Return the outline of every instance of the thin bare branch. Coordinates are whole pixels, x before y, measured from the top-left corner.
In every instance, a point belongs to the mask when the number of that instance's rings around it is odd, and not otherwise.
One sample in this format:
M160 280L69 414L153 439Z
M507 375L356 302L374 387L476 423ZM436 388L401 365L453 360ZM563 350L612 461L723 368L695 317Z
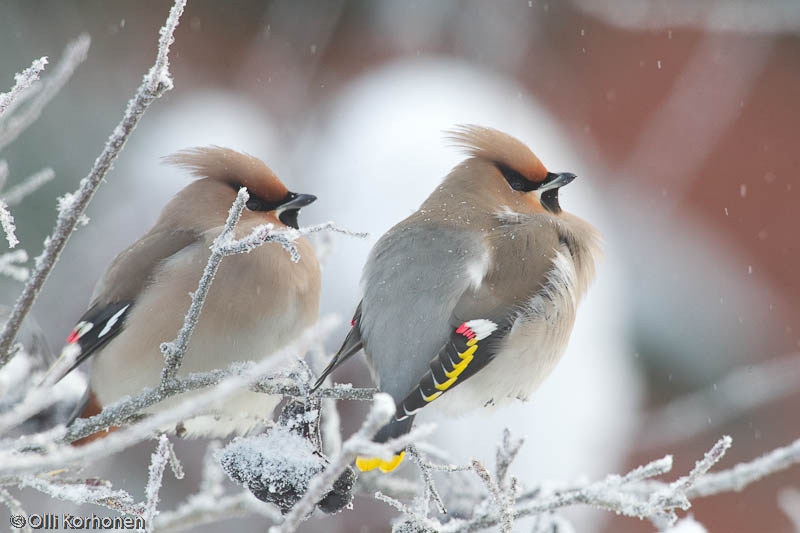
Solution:
M173 38L173 34L184 8L186 0L176 0L161 32L156 62L145 77L136 94L130 101L121 122L115 128L89 174L82 180L75 196L73 205L59 215L53 233L45 242L45 249L37 259L33 273L16 302L11 314L0 335L0 367L4 366L10 358L9 352L16 334L58 259L69 238L81 219L86 208L100 184L105 178L128 138L151 103L173 86L167 69L169 46ZM75 48L82 46L84 50L88 47L88 37L82 37Z
M800 353L791 353L760 364L735 369L710 386L674 400L648 415L642 438L637 444L644 449L673 445L713 429L735 417L796 393L800 388ZM744 389L748 394L741 394Z
M14 114L6 115L0 123L0 151L12 142L28 127L38 119L47 103L53 99L69 80L77 67L86 60L91 40L88 34L82 34L67 45L58 63L42 84L40 89L21 111ZM16 106L16 104L32 92L29 88L16 102L10 102L11 106Z
M165 362L161 375L160 389L164 389L172 384L180 367L190 339L198 320L215 275L225 254L221 249L222 243L227 241L231 236L244 208L249 196L246 188L241 188L230 210L223 230L215 239L211 247L211 254L205 267L197 288L191 295L191 303L177 337L174 341L161 343L161 349Z
M4 114L12 103L25 91L31 87L35 81L39 80L39 75L44 69L48 62L48 58L44 56L32 62L30 67L15 75L15 84L9 92L5 93L0 93L0 117Z
M159 493L162 483L163 475L167 465L170 461L170 445L168 437L164 434L159 437L156 450L152 454L149 470L148 481L145 490L145 502L143 516L148 532L155 531L155 518L158 513L157 507L159 500Z
M36 191L42 186L55 178L55 174L52 168L46 167L25 179L20 183L10 188L4 192L0 196L4 200L8 206L15 206L21 203L24 198Z
M694 485L687 492L688 497L703 497L730 491L740 491L749 485L767 476L791 467L800 463L800 438L788 445L775 449L751 461L738 464L730 469L706 475L698 479Z
M318 501L329 491L333 484L349 465L353 463L358 455L364 448L364 443L369 442L382 426L395 414L396 408L394 400L387 393L377 393L373 400L373 406L359 430L344 443L340 454L332 459L329 466L320 474L312 479L309 483L307 492L297 503L284 519L283 523L270 529L270 533L287 533L295 531L299 525L314 508Z

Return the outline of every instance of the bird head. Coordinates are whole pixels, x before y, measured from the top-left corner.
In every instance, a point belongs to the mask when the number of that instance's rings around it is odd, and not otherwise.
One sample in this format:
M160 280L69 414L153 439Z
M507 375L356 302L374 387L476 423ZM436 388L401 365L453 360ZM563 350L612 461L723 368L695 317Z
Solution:
M316 200L316 196L289 191L272 170L258 158L223 147L211 146L183 150L164 158L165 162L187 169L194 175L201 178L185 188L174 198L173 202L192 202L192 211L205 213L211 227L223 224L228 210L240 188L247 187L249 195L241 220L261 223L270 222L279 226L284 225L298 229L298 214L300 209Z
M561 212L558 195L559 189L573 181L577 175L568 172L558 173L549 172L536 155L523 143L510 135L491 128L473 125L462 125L448 132L448 138L457 146L464 149L472 157L454 169L448 178L460 182L456 186L473 190L479 198L508 207L517 212L527 213L544 212L556 215Z

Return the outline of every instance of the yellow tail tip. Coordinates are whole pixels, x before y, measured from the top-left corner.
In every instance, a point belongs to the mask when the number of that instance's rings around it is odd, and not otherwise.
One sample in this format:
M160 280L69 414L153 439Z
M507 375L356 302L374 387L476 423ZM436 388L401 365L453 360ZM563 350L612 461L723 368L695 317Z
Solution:
M377 468L382 472L387 473L392 471L398 467L404 458L405 451L401 451L400 453L395 455L390 461L385 461L379 458L371 457L373 458L368 458L359 456L356 460L356 465L359 470L364 472L373 470Z

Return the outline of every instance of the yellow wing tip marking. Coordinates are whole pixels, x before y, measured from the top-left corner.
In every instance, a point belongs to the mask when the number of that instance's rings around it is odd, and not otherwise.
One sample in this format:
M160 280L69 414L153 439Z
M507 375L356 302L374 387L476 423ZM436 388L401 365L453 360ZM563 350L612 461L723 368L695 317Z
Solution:
M444 373L449 379L441 384L436 384L435 386L438 390L443 391L447 389L456 381L458 377L467 367L473 358L473 355L476 351L478 347L474 342L468 349L458 355L463 360L454 366L452 371Z
M435 384L435 388L442 392L447 390L457 379L457 375L452 377L451 377L446 381L440 384L436 383Z
M356 460L356 466L360 471L365 472L373 470L377 468L382 472L387 473L396 469L401 463L404 457L405 451L401 451L400 453L395 455L389 462L376 457L368 458L359 456Z
M425 396L423 393L423 399L427 402L429 403L433 401L439 397L443 392L444 391L438 391L429 396Z

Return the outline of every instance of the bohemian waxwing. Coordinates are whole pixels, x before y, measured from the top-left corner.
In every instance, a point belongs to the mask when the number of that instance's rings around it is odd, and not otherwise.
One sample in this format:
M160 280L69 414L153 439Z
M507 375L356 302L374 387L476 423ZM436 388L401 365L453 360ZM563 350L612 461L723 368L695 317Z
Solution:
M88 309L67 338L67 344L81 348L77 360L62 355L42 384L53 384L92 355L93 364L87 405L81 416L91 416L118 399L158 385L164 361L159 345L176 337L210 255L210 245L222 231L231 206L240 187L247 187L250 197L234 232L239 239L261 224L298 228L298 210L316 200L315 196L291 192L261 160L220 146L185 150L164 158L166 162L183 167L199 178L178 192L162 211L153 229L116 257L97 284ZM248 253L223 258L180 368L179 375L223 368L236 361L260 360L281 348L317 319L320 289L320 269L315 253L306 239L295 240L301 259L295 264L279 243L268 243ZM190 435L220 436L247 431L270 414L280 398L244 391L208 416L201 416L186 422L182 428ZM185 394L153 406L153 411L182 400Z
M372 249L362 275L362 298L344 343L317 382L317 387L331 371L363 347L376 385L396 399L396 417L374 437L379 443L409 432L417 412L431 402L453 413L499 404L514 398L527 399L553 368L566 347L576 315L577 306L594 277L595 262L600 256L600 236L590 224L560 209L558 189L576 179L573 173L549 173L539 159L520 141L495 129L464 125L450 132L452 140L472 157L455 167L416 212L389 230ZM392 471L402 460L403 450L390 461L358 457L357 466L362 470Z

